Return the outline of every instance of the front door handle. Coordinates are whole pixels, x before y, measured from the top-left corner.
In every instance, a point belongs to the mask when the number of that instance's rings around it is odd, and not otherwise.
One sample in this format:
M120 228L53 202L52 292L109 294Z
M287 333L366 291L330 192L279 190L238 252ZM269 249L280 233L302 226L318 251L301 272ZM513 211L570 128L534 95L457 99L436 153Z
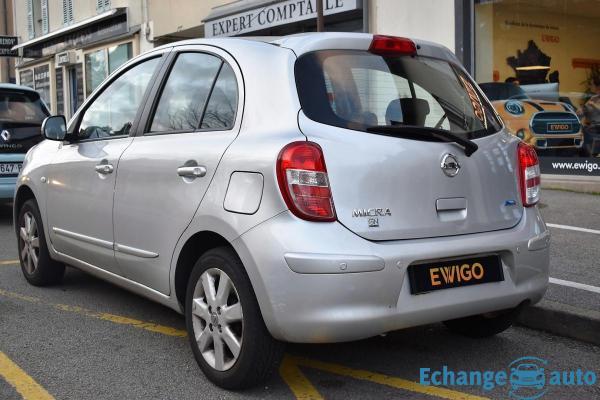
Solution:
M114 169L113 165L109 164L99 164L95 166L95 170L96 172L104 175L111 174L114 170Z
M207 171L206 167L202 166L183 166L178 168L177 169L177 174L182 177L192 178L196 178L203 177L206 175Z

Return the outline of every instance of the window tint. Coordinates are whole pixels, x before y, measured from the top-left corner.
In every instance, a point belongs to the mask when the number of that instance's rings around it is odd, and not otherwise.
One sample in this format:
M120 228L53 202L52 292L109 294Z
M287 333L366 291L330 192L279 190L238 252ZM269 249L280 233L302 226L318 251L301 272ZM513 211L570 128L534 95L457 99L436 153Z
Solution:
M233 70L228 64L224 64L220 72L214 87L203 118L201 128L219 130L232 128L233 126L237 109L238 94L237 81Z
M32 123L41 124L44 119L49 115L47 110L43 105L38 94L34 92L0 91L0 123L9 121L11 122Z
M116 136L128 135L137 112L141 104L143 96L154 72L160 61L160 58L155 58L137 65L118 77L100 94L86 110L81 122L78 133L79 139L95 139Z
M184 53L179 55L164 87L150 128L150 132L192 131L199 128L205 105L222 62L219 58L203 53Z
M397 125L424 128L441 129L470 138L482 137L498 131L501 127L489 103L480 97L471 79L446 61L424 57L394 56L382 56L358 50L329 50L309 53L300 57L295 66L297 88L303 110L310 119L326 124L354 130L367 131L381 125L392 126Z

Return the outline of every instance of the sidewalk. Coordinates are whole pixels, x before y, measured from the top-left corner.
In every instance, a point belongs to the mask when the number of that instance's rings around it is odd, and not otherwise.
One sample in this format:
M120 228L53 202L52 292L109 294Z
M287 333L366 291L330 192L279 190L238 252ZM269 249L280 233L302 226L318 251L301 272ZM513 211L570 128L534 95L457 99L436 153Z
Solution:
M566 190L584 193L600 194L600 177L592 176L562 175L542 174L542 189L551 189Z
M546 190L542 192L542 198L539 207L544 219L551 231L550 260L550 269L551 283L542 301L534 306L524 309L517 323L530 328L541 330L587 342L600 346L600 247L598 243L600 239L600 200L597 196L581 193L574 193L563 190L576 191L583 190L600 192L600 179L595 177L591 178L584 178L569 176L542 176L542 182L549 186L559 185L567 180L560 190Z

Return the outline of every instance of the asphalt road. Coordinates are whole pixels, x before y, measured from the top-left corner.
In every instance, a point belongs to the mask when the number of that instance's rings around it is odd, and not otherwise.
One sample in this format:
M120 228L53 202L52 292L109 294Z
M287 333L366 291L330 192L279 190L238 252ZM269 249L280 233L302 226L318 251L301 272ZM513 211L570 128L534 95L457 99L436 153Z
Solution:
M417 385L420 368L440 369L445 365L454 370L505 370L512 360L526 356L535 356L548 361L547 370L594 370L600 380L600 347L517 327L491 339L471 340L449 333L440 324L414 328L359 342L330 345L289 345L284 368L263 387L237 393L220 390L206 380L197 367L183 333L184 319L175 312L73 269L68 269L64 284L51 288L35 288L26 283L17 265L1 262L16 259L16 243L10 221L10 207L0 207L0 399L42 398L53 399L191 399L268 398L340 399L391 398L426 399L440 397L459 400L469 394L497 399L509 398L508 387L496 387L488 392L472 386L451 388L452 392L433 390L426 394L427 388ZM600 286L600 247L596 244L600 236L552 228L553 239L551 275L561 279ZM545 190L542 210L547 222L600 230L600 197ZM543 399L600 399L600 381L591 386L551 386ZM578 306L600 308L600 296L585 291L551 285L548 295L560 300L578 302ZM27 393L17 393L14 382L21 382L20 390Z

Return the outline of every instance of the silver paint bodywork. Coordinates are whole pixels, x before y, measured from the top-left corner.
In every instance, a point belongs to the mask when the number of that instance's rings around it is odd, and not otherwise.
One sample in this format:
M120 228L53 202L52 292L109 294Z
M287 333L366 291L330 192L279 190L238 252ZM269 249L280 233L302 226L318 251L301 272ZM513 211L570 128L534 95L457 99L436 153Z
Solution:
M129 63L161 53L166 63L178 51L200 51L218 55L232 66L238 80L239 106L234 127L230 131L198 132L144 136L138 123L130 137L73 144L44 141L28 153L16 187L31 189L39 204L52 257L181 312L175 289L175 274L182 249L198 232L213 232L229 242L244 263L269 332L278 339L297 342L328 342L358 339L397 329L513 307L524 301L539 302L548 284L549 234L537 208L521 208L515 171L517 139L503 131L477 141L480 150L467 159L454 144L404 140L331 127L309 120L302 112L296 90L293 65L300 54L321 49L368 49L372 35L330 33L298 35L275 40L272 44L241 39L192 40L160 48ZM311 140L323 147L339 222L322 223L300 220L288 210L277 184L276 161L280 150L289 142ZM450 289L417 296L410 295L406 269L412 262L497 252L502 258L504 282ZM390 212L378 217L378 227L369 226L366 218L353 218L353 209L390 208ZM418 41L420 54L456 61L451 52L439 45ZM439 165L447 152L457 156L462 167L455 177L446 177ZM205 167L195 176L177 170L181 167ZM115 167L112 173L99 173L95 166L105 163ZM80 113L68 123L71 130ZM517 200L516 205L508 206L506 200Z

